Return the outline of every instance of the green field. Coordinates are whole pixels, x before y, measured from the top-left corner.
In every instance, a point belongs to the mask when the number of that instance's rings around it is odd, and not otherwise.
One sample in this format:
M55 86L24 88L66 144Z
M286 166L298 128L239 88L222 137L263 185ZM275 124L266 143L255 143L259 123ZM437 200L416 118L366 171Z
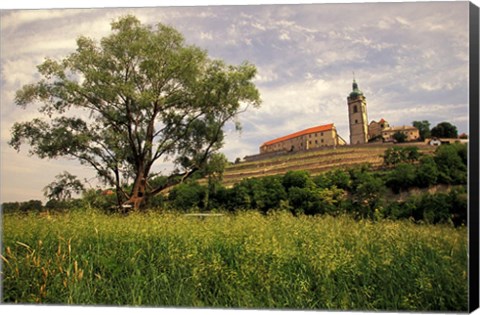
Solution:
M213 307L354 310L435 310L466 311L468 299L467 290L467 229L438 225L419 225L406 221L357 221L345 216L334 218L327 216L294 216L284 213L262 215L252 211L202 219L175 214L143 213L126 216L102 214L93 211L50 215L4 215L2 257L3 303L34 303Z

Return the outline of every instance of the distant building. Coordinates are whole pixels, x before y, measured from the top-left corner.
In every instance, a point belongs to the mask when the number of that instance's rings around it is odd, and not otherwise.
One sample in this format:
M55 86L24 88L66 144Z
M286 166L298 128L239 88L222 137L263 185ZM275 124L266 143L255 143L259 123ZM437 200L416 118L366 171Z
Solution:
M420 137L419 131L416 127L410 126L402 126L398 127L386 127L386 128L382 130L382 134L383 140L388 142L394 140L393 135L397 133L398 132L403 133L406 137L406 142L415 141L417 141Z
M332 147L346 144L345 140L339 136L333 123L329 124L310 128L300 131L278 138L263 143L260 147L260 154L266 153L282 151L292 152L297 151L304 151L324 147Z
M419 131L416 127L410 126L402 126L396 127L390 126L386 120L382 118L378 123L374 120L371 121L368 128L369 140L378 140L387 142L394 141L393 135L398 132L405 134L407 142L412 141L417 141L420 136Z
M378 123L374 120L371 121L368 127L368 132L369 140L371 139L380 138L381 140L382 135L382 131L386 128L390 127L388 122L382 118Z

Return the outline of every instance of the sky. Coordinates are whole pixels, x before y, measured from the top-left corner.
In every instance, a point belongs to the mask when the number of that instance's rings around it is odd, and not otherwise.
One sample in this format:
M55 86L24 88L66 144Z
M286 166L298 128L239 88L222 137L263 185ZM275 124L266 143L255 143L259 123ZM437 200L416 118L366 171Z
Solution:
M34 199L46 201L41 190L64 170L89 181L95 188L94 172L75 161L66 159L44 160L28 155L28 147L22 147L19 153L7 145L14 122L28 121L39 115L35 106L19 107L14 104L15 91L40 79L35 67L47 57L59 60L75 50L77 38L82 35L98 40L110 34L110 22L122 16L133 13L142 23L153 25L160 23L172 26L184 35L186 42L207 50L209 57L237 65L247 60L256 66L258 72L254 81L261 95L262 105L257 109L252 108L238 117L243 131L235 132L232 124L226 125L227 136L222 150L230 161L260 152L258 147L264 142L297 131L318 125L334 123L340 136L349 140L347 101L354 77L367 99L368 121L384 118L393 126L411 125L414 120L428 120L432 127L441 122L447 121L457 126L459 133L468 133L468 72L469 62L468 29L468 2L337 3L261 5L252 1L253 5L152 7L134 8L88 8L70 9L2 10L0 14L0 43L1 95L0 148L1 202L22 201ZM170 165L158 163L156 170L168 172Z

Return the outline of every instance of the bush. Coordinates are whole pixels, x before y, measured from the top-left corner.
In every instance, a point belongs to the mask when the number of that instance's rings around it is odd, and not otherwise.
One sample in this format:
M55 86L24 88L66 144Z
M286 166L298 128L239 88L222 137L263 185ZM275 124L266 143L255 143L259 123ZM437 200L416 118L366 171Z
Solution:
M395 169L388 174L386 182L386 186L392 189L397 195L401 191L406 190L411 187L414 186L416 178L416 167L411 164L402 163L397 165Z
M193 180L192 182L182 183L175 186L170 193L168 198L172 205L175 209L180 210L186 211L192 209L199 208L203 208L203 201L206 191L206 187L202 186Z
M289 171L283 176L282 183L286 191L293 187L302 188L312 187L313 186L313 182L310 177L310 174L306 171Z
M5 202L7 203L2 203L2 212L5 213L12 213L19 212L20 210L20 203L18 202Z
M406 141L407 139L407 135L399 131L395 132L392 136L393 139L399 143L402 143Z
M358 168L350 170L352 180L351 199L351 209L355 214L357 216L363 218L373 218L376 209L381 209L383 203L382 199L385 189L383 180L379 177L368 171L367 168Z
M439 172L439 177L438 181L442 183L447 184L462 185L467 183L466 145L462 144L454 144L450 145L443 145L437 148L434 159L437 165Z
M438 179L439 173L437 166L433 157L431 156L424 156L420 159L420 163L417 169L416 174L415 182L416 186L421 188L425 188L436 184Z
M43 209L42 202L39 200L28 200L30 201L20 203L19 210L21 212L39 212Z
M386 150L383 157L384 159L384 164L387 166L393 166L397 165L401 163L413 163L419 159L421 155L417 147L413 146L409 146L407 147L393 147Z
M164 207L165 203L165 198L162 194L158 194L156 195L151 197L147 199L146 207L149 208L158 209Z
M252 184L253 181L257 181L254 179L248 179L246 180L242 180L241 182L234 184L233 188L227 191L228 198L226 203L227 209L234 211L238 209L242 209L244 210L252 208L253 201Z
M468 196L467 191L465 187L458 187L452 189L449 193L449 201L451 205L450 209L451 211L451 219L454 225L457 226L463 225L467 225L468 221Z
M84 202L80 199L59 200L55 199L50 199L45 205L45 209L52 211L64 211L75 210L81 208Z
M320 188L329 188L335 186L344 190L351 190L352 181L350 176L348 172L344 170L340 169L335 169L314 177L313 181L316 186Z
M447 224L453 224L456 226L467 225L467 212L468 200L465 188L461 187L452 189L449 193L440 193L432 194L428 193L418 196L413 196L402 202L393 202L388 204L386 208L386 216L391 219L412 219L417 222L421 222L431 224L436 224L440 223Z
M82 201L83 207L97 209L110 212L115 205L117 205L117 201L116 194L104 195L101 190L90 189L83 192Z
M271 176L269 177L265 177L258 181L258 184L254 187L253 196L253 207L258 209L265 213L270 209L274 209L279 207L281 201L287 199L287 194L285 189L282 183L281 177L277 176Z

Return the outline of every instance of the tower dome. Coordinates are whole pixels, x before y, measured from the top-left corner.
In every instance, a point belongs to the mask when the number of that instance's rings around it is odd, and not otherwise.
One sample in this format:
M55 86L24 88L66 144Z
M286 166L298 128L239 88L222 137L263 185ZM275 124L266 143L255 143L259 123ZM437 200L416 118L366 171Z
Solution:
M363 93L360 89L359 91L358 85L354 78L352 86L352 91L349 96L351 97L349 98L355 98L361 95L363 95Z

